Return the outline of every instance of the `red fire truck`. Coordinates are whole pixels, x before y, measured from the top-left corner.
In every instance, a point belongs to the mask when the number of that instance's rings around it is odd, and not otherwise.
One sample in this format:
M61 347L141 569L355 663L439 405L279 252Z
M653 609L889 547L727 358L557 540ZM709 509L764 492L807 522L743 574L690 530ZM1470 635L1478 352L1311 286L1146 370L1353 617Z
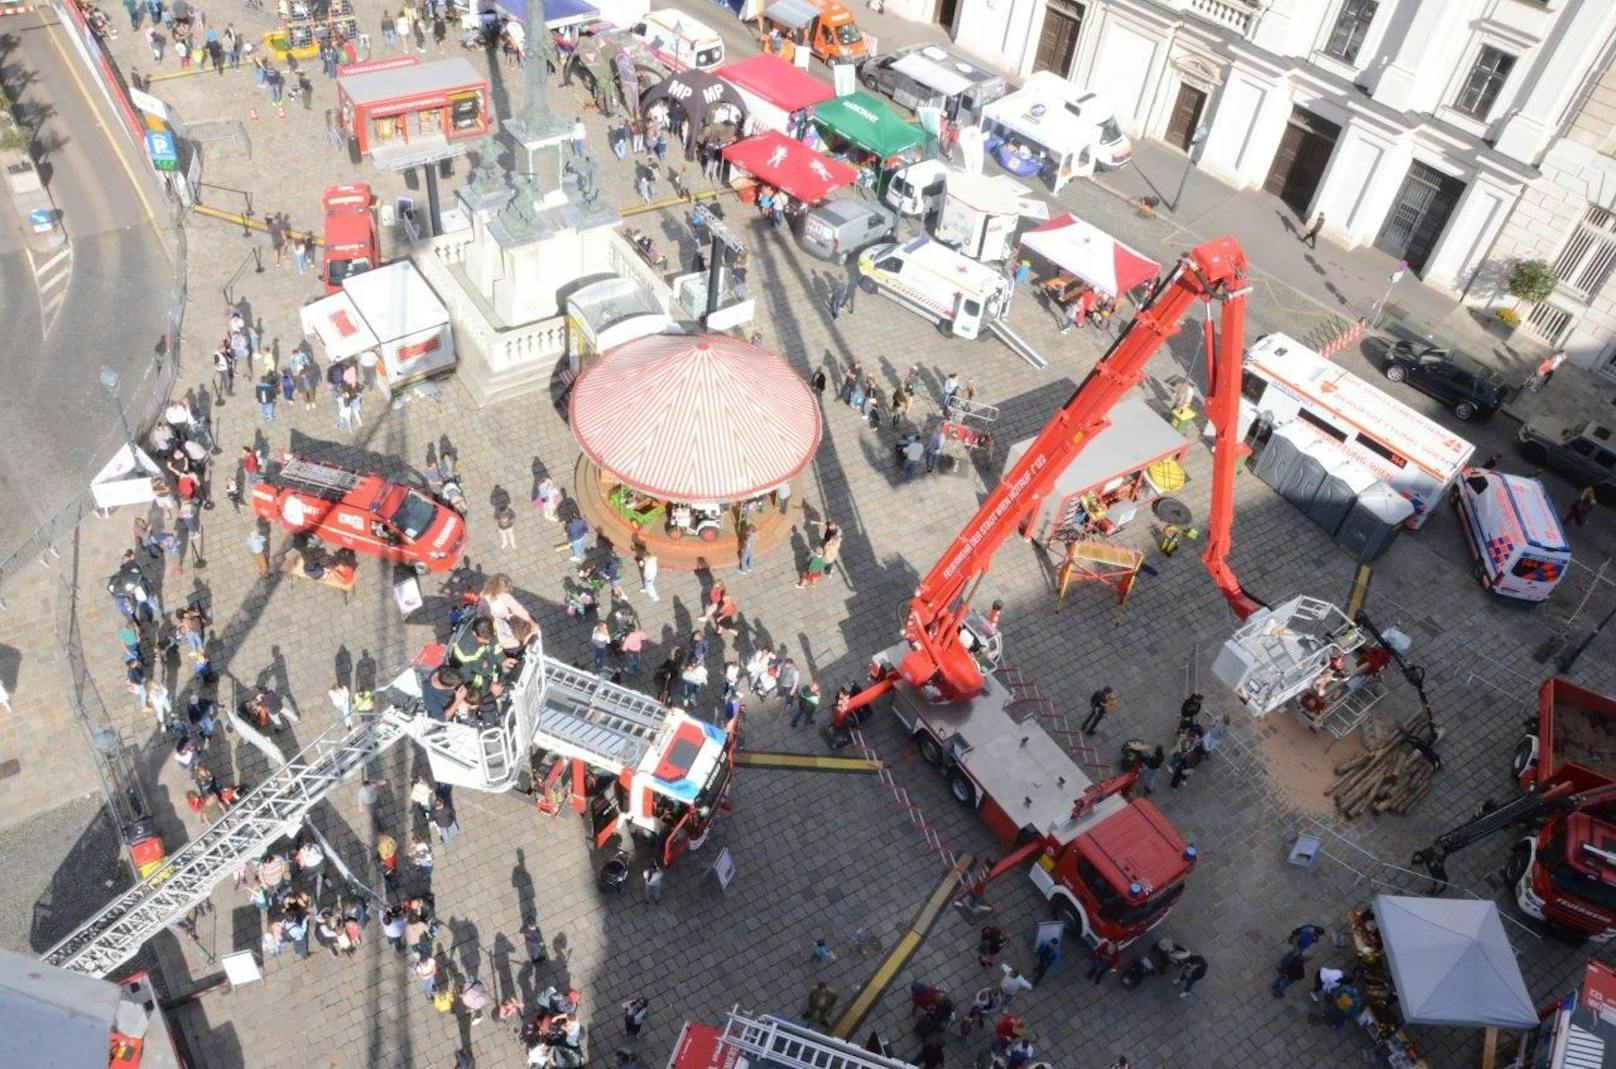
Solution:
M1205 564L1233 611L1243 620L1262 606L1242 589L1225 560L1231 537L1235 467L1243 448L1238 437L1247 264L1240 246L1227 237L1199 246L1179 261L1135 319L1016 462L917 589L906 618L904 641L878 658L862 691L839 699L829 741L842 744L874 700L893 694L893 708L928 760L947 775L954 798L981 811L984 821L1010 852L989 870L974 890L979 899L989 881L1031 861L1030 877L1064 919L1089 941L1125 945L1162 920L1181 893L1197 854L1148 800L1126 798L1138 768L1094 784L1034 719L1015 720L1008 688L992 676L1002 636L967 603L997 550L1014 530L1025 536L1060 474L1109 423L1108 414L1142 379L1144 367L1195 304L1220 305L1221 333L1208 315L1203 330L1208 373L1207 413L1217 433Z
M1591 961L1586 964L1582 987L1542 1008L1539 1027L1526 1037L1515 1059L1509 1063L1508 1069L1616 1069L1616 971L1598 962Z
M290 457L264 473L252 487L252 506L256 517L298 534L307 534L325 542L397 564L408 564L421 574L450 572L458 565L466 540L465 520L453 510L421 491L389 481L377 474L363 474L320 462Z
M1513 887L1518 907L1528 916L1600 942L1616 936L1616 744L1616 700L1552 676L1540 686L1537 712L1513 755L1512 772L1526 792L1499 807L1489 803L1475 819L1447 832L1413 857L1441 884L1447 883L1446 856L1506 828L1526 823L1534 829L1517 840L1504 867L1505 880Z
M327 188L322 197L324 216L324 249L322 278L327 296L340 291L345 278L373 269L379 262L379 238L373 207L372 191L366 183L351 183Z

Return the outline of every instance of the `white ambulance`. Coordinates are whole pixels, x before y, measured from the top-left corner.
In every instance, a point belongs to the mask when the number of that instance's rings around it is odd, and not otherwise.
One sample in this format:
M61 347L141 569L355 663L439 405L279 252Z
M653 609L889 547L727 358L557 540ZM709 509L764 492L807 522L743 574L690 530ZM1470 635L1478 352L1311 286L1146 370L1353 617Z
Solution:
M671 9L649 11L633 28L632 35L644 42L655 58L675 73L689 69L711 70L722 64L725 56L724 42L714 30L683 12Z
M970 339L977 338L983 326L997 320L1005 310L1011 283L1002 272L969 258L924 235L904 244L884 243L870 247L859 256L860 287L867 292L879 292L936 323L944 333Z
M1553 504L1540 481L1482 468L1465 468L1456 487L1454 501L1475 566L1475 574L1482 587L1502 597L1531 602L1546 601L1570 566L1571 552Z
M1473 444L1285 335L1276 333L1259 338L1246 352L1242 381L1241 430L1245 437L1259 421L1270 430L1301 419L1335 443L1336 449L1394 488L1415 506L1408 527L1421 527L1454 484L1475 450Z

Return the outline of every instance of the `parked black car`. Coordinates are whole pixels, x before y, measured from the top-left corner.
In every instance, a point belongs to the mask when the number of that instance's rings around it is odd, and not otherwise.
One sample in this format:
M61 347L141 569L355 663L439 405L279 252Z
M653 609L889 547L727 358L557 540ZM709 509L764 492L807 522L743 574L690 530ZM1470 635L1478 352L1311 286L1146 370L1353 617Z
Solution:
M1404 382L1451 407L1455 417L1462 421L1494 415L1505 400L1506 388L1501 377L1465 356L1442 347L1406 340L1393 343L1388 352L1384 375L1393 382Z

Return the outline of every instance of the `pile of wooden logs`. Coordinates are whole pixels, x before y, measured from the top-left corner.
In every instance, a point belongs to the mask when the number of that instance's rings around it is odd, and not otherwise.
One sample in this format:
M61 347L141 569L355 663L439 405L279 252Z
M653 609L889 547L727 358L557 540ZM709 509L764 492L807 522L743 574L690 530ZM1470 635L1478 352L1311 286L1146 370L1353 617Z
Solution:
M1406 813L1429 792L1435 768L1413 743L1420 740L1434 747L1444 733L1427 722L1422 714L1416 714L1395 730L1388 739L1334 768L1336 780L1326 793L1333 797L1336 808L1345 819L1353 819L1365 813Z

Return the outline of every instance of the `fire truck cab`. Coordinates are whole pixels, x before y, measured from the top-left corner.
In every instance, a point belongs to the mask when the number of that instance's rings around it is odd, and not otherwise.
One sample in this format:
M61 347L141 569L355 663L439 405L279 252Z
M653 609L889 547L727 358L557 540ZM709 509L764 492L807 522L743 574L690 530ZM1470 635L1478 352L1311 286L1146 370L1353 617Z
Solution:
M297 534L309 535L326 543L415 568L420 573L445 573L457 567L466 541L466 524L460 516L422 491L389 481L377 474L363 474L323 463L291 457L263 474L251 489L254 516Z
M566 799L588 821L590 838L599 849L625 828L636 838L652 847L664 867L703 844L719 811L725 808L734 765L734 734L658 703L653 697L612 684L588 672L550 660L545 667L546 699L535 725L533 745L542 783L539 807L553 814Z
M993 675L985 675L982 692L967 701L929 701L927 688L895 688L892 710L913 737L924 759L947 777L951 795L962 804L977 809L988 828L1007 850L1028 852L1030 878L1063 920L1092 945L1104 940L1123 947L1161 921L1182 892L1196 855L1162 814L1147 800L1128 800L1121 791L1100 792L1090 805L1078 803L1095 784L1032 716L1016 719L1011 713L1012 693ZM883 655L887 664L898 664L909 649L901 644Z
M379 237L373 207L372 191L366 183L354 183L333 186L326 189L322 197L324 227L322 279L326 296L341 291L343 279L375 268L379 263Z

